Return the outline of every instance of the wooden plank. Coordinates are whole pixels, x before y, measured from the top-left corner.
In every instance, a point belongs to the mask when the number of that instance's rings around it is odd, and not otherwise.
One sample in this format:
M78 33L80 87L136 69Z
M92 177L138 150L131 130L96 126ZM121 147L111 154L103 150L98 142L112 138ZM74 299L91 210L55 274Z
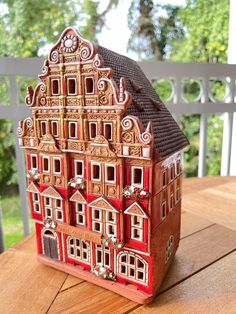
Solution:
M0 313L45 313L55 297L67 276L67 274L49 268L42 265L37 262L36 254L28 253L29 252L13 248L2 254L0 260L0 285L1 289L0 298ZM33 242L33 239L25 243Z
M149 305L141 306L131 313L150 313L180 313L178 314L187 313L224 313L231 314L236 313L236 304L235 281L236 265L236 253L234 252L216 262L209 267L200 272L173 288L164 293L157 298Z
M169 271L161 289L163 291L180 282L202 269L236 248L236 233L233 231L217 225L215 225L185 238L180 241L180 246L173 264ZM121 307L124 302L124 298L116 294L91 284L86 283L86 294L83 293L83 289L85 282L64 292L60 293L54 301L52 306L49 312L56 313L65 311L78 313L84 309L91 313L96 312L96 309L102 309L102 313L118 313L133 309L137 304L131 301L125 300L125 308ZM89 297L91 294L93 298L93 302L89 302ZM113 306L111 311L111 301Z
M83 282L85 281L81 279L73 276L72 275L68 275L63 285L60 290L60 292L61 292L70 288L74 286L82 283Z
M103 314L108 313L123 313L135 307L136 303L118 295L110 291L100 287L94 285L87 282L84 282L77 286L71 288L62 292L57 296L56 301L52 305L48 313L68 313L66 314L75 313L99 313Z
M198 179L185 180L185 185L186 193L184 193L183 202L183 206L186 211L199 215L206 219L209 219L215 223L223 225L236 231L236 210L235 212L236 204L236 177L223 177L221 181L219 178L205 178L201 181Z
M199 216L189 213L185 211L182 211L181 218L181 238L183 238L201 230L213 225L213 223L209 220L207 220Z

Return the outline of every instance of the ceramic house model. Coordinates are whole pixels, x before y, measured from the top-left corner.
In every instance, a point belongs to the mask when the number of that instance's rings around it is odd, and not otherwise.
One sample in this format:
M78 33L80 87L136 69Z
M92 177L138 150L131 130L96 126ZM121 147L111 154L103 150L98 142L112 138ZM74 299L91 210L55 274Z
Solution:
M26 102L32 113L32 117L20 122L18 132L20 146L25 149L28 183L27 188L32 216L35 222L38 254L40 262L79 277L111 290L140 303L149 302L156 294L178 247L180 235L180 221L183 148L189 143L135 61L85 40L75 29L69 27L62 34L58 41L52 49L39 77L41 81L34 90L29 86Z

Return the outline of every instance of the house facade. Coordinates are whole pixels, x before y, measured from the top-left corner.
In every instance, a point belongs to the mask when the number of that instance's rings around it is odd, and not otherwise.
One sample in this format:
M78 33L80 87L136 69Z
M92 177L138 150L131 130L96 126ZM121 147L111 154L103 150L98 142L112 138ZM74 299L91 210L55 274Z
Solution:
M135 285L141 298L129 297L141 302L149 300L157 291L178 246L179 240L181 197L182 163L182 151L187 141L164 106L155 94L144 75L134 62L129 59L123 61L122 57L85 39L73 28L67 28L52 49L39 77L41 81L34 90L29 86L26 101L33 115L19 123L18 133L20 146L25 149L29 201L32 217L35 223L38 253L42 262L63 270L64 264L75 275L81 276L85 272L87 280L94 282L93 278L97 278L96 283L112 290L111 286L106 286L108 282L126 288ZM172 134L168 140L168 132ZM158 115L159 122L155 120Z

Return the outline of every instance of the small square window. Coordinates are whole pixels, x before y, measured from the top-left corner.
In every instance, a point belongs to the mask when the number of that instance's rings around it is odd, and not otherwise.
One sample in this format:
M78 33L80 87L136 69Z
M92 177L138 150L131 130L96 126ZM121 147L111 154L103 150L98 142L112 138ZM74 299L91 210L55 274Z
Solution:
M68 78L67 81L67 94L70 95L76 95L76 79L74 78Z
M75 139L78 138L77 129L77 122L69 122L69 138Z
M103 128L104 137L109 141L113 140L112 139L112 123L104 123Z
M61 159L55 158L54 159L54 173L57 174L61 174Z
M41 121L40 124L41 132L41 136L42 136L46 134L46 121Z
M95 122L90 122L89 125L89 136L90 140L93 140L97 135L97 123Z
M52 95L58 95L59 93L59 79L52 79L52 91L51 89Z
M133 167L132 170L132 184L137 187L140 188L144 187L143 186L143 168L137 167Z
M75 167L74 172L75 178L76 176L80 177L83 177L83 167L84 169L83 164L84 166L83 161L77 160L75 160L74 163L74 169Z
M47 172L47 174L50 170L50 161L49 157L43 157L43 172Z
M86 90L86 94L93 94L94 92L94 82L93 78L89 77L87 78L85 78L85 84Z
M110 182L114 183L115 179L115 166L106 165L106 182Z
M100 171L101 173L100 169L100 165L94 164L92 166L92 179L95 180L100 180L101 175Z
M35 155L31 155L31 169L37 169L38 167L38 163L37 156Z
M51 132L54 137L58 137L59 133L58 135L58 121L51 121Z

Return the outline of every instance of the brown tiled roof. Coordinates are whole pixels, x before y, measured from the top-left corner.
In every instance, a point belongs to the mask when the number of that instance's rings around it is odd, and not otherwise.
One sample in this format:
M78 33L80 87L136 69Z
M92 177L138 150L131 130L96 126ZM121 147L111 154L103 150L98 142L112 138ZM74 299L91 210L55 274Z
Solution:
M102 57L104 61L104 65L113 69L114 73L114 79L119 87L120 76L126 78L128 91L132 94L133 102L128 109L128 114L136 116L141 120L145 128L146 128L149 121L152 121L154 136L155 137L154 142L155 146L158 150L160 157L164 158L181 149L188 145L188 140L182 132L172 116L158 96L147 78L141 69L135 61L127 57L118 54L101 46L98 46L98 52Z

